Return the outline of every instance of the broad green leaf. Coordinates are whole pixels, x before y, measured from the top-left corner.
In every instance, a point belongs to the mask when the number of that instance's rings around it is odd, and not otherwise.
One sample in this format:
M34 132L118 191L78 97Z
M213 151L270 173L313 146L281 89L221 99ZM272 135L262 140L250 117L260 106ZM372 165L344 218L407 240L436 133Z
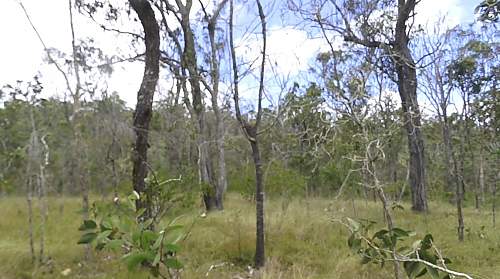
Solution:
M439 274L438 270L432 267L428 266L426 267L427 271L432 278L433 279L439 279Z
M97 236L97 233L91 232L90 232L80 236L82 237L78 240L77 244L87 244L91 243Z
M180 246L176 244L168 243L166 245L165 243L165 248L167 251L176 253L176 252L180 251Z
M427 234L422 241L421 245L421 249L425 250L431 248L432 246L433 240L433 236L431 234Z
M356 234L357 233L352 233L348 240L348 246L353 250L351 251L357 252L361 246L361 239L358 238Z
M84 220L82 225L80 226L78 230L83 231L88 230L95 229L97 228L97 224L92 220Z
M406 272L409 278L412 279L416 278L425 274L426 270L426 266L421 263L417 262L408 262L410 263L404 265Z
M378 231L374 234L372 238L374 239L376 238L381 239L385 238L384 237L388 232L387 230L383 229L379 231Z
M112 223L111 218L107 217L105 218L101 221L100 226L101 230L111 230L113 227Z
M163 238L164 238L163 233L160 233L158 237L152 247L153 250L155 250L159 248L162 242Z
M409 236L409 232L405 230L398 228L393 228L392 232L398 237L407 237Z
M121 248L124 243L124 241L120 239L113 239L115 240L110 240L110 241L106 243L105 248L109 249L113 251L117 251Z
M184 237L183 226L179 225L175 225L177 226L169 226L165 231L165 238L164 242L167 243L176 243Z
M154 260L154 255L150 253L142 252L133 252L129 254L127 254L124 258L125 262L129 271L130 271L138 267L138 265L142 264L144 262L150 261Z
M96 240L99 243L105 241L112 232L111 230L106 230L102 232L97 235Z

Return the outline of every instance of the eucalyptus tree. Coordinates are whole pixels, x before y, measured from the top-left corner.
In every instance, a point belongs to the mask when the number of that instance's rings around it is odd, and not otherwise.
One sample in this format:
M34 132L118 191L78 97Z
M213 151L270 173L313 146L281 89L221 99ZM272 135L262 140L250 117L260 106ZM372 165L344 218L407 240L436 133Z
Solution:
M173 41L163 53L162 60L170 69L176 84L176 96L180 95L182 90L184 103L193 121L195 129L199 183L202 189L204 202L206 210L223 209L223 195L227 187L224 141L224 121L219 104L220 92L220 60L222 40L221 29L217 27L221 12L228 0L217 1L208 6L204 6L203 1L198 2L203 15L201 19L193 19L196 1L189 0L185 1L176 1L172 3L165 0L154 3L161 16L161 27L165 32L165 37ZM210 93L212 106L215 117L214 140L210 138L211 131L208 122L207 107L204 101L206 92ZM217 171L210 155L210 148L215 141L217 158ZM208 38L208 48L203 48L199 40L203 37ZM206 24L206 28L198 29L199 23Z
M253 160L255 168L256 187L255 189L256 211L256 238L255 267L260 268L265 265L265 242L264 219L264 188L261 152L259 148L259 140L260 128L263 112L262 103L264 96L264 78L266 62L267 34L266 17L261 2L257 0L256 1L261 28L262 41L261 60L258 77L258 85L257 110L255 115L255 119L245 119L241 113L240 100L239 84L241 76L240 69L238 66L234 36L234 5L233 0L230 0L229 31L229 40L232 65L232 76L233 96L235 107L236 117L251 147Z
M152 8L148 0L130 0L129 2L133 10L137 13L143 29L146 53L145 54L145 64L143 77L140 88L137 94L137 102L133 120L134 131L136 135L132 159L133 161L133 187L135 191L144 197L136 200L137 208L146 210L142 219L150 218L152 215L150 201L153 194L150 187L145 183L149 169L147 158L149 127L152 115L152 110L153 98L156 86L159 76L160 44L159 26Z
M417 77L416 73L417 65L410 47L410 42L415 29L413 25L417 0L400 0L396 1L380 0L359 1L341 0L313 0L309 1L295 0L289 0L289 5L291 9L299 13L318 27L328 44L333 48L335 35L339 35L348 43L371 50L379 54L379 59L375 61L379 69L397 85L401 101L410 157L410 174L409 179L412 197L412 209L418 212L423 212L428 210L425 170L424 142L421 130L421 115L417 97Z
M219 16L221 11L229 0L222 0L217 5L214 12L210 15L200 0L200 3L204 14L204 18L207 23L208 34L210 45L210 54L209 58L210 70L210 76L211 86L204 82L206 89L210 92L211 98L212 109L214 113L216 124L215 133L218 158L218 175L215 190L215 205L219 210L223 210L223 196L227 188L226 166L225 159L224 137L225 131L224 119L219 105L220 91L220 50L223 43L217 36L216 31L219 30L217 26Z

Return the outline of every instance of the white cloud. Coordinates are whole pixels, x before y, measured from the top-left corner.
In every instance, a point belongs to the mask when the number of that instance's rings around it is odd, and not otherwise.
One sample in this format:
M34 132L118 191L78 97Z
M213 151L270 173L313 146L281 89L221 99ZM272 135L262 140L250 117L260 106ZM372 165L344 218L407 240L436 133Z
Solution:
M460 0L422 0L416 7L416 24L419 24L423 26L430 26L438 24L442 26L443 32L448 28L453 27L462 22L465 16ZM444 21L440 23L440 18L445 17Z
M291 26L278 27L274 26L268 30L267 45L266 53L276 72L281 75L288 75L293 76L299 74L300 72L308 70L311 60L315 58L318 52L327 50L328 46L324 38L310 38L305 30L301 30ZM260 36L248 36L240 39L237 43L243 56L246 61L253 61L261 56L262 40ZM340 47L341 41L335 41L334 45Z
M25 17L19 5L17 0L2 0L2 9L0 9L0 35L6 43L0 44L0 84L13 83L17 80L30 80L38 71L42 72L46 94L63 96L65 85L60 75L52 65L48 65L43 61L44 53L43 48ZM268 29L268 67L267 78L271 78L274 73L292 78L307 71L312 61L318 52L328 50L325 38L310 38L307 31L291 26L279 26L275 25ZM54 47L68 53L71 49L71 39L69 25L68 0L53 0L49 1L31 0L22 0L38 30L49 47ZM96 38L96 45L109 54L117 54L130 52L129 48L130 44L127 37L116 36L111 33L102 31L97 25L75 12L75 26L78 38L92 36ZM115 68L115 72L108 82L109 90L118 91L121 97L131 106L135 105L137 91L142 77L143 63L126 63ZM448 12L449 16L446 24L453 25L459 23L464 17L464 12L458 0L423 0L417 7L417 23L434 22L442 14ZM252 35L240 39L238 53L248 60L252 60L259 57L262 41L260 35ZM240 16L239 20L254 20L255 11L246 10L240 5L236 5L237 14L247 16ZM248 82L247 88L248 94L255 94L255 82ZM195 1L192 17L199 11L199 3ZM123 25L133 29L140 27L137 22L133 27L128 21ZM212 1L204 0L210 10ZM335 41L335 45L341 45L341 39ZM273 65L275 72L271 71L269 65ZM267 89L272 91L272 84Z

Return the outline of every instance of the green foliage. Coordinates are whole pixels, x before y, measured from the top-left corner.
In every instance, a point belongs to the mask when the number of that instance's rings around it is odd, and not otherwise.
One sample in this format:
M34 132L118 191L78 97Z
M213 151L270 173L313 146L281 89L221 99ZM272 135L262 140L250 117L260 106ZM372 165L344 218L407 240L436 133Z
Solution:
M160 230L154 229L153 223L153 219L142 220L142 215L144 211L136 209L136 201L141 197L134 191L124 202L108 203L94 203L92 210L95 219L88 220L84 220L79 229L83 233L77 243L80 244L94 244L97 250L108 250L116 253L123 254L123 260L129 270L133 270L141 266L147 268L154 277L158 277L164 272L169 272L182 269L183 265L176 259L175 255L180 249L179 242L184 238L184 227L180 225L176 225L175 219Z
M434 244L433 236L430 234L426 234L423 239L414 241L411 247L405 246L404 243L408 241L410 236L415 236L414 232L395 227L392 230L382 229L371 234L370 232L376 222L368 221L359 222L350 218L346 218L345 223L351 231L347 244L351 250L361 256L361 264L374 263L383 267L388 261L398 261L402 262L408 278L412 279L420 277L427 274L432 278L448 278L449 274L439 270L436 266L443 266L452 262L447 258L442 258Z

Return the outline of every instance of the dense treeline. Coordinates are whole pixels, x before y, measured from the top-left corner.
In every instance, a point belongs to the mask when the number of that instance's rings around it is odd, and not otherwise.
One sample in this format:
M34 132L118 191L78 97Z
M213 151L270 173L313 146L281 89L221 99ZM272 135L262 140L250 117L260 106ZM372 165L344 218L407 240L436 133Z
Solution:
M347 177L344 194L358 198L375 198L361 186L364 178L358 173L349 174L357 165L348 158L363 152L364 147L356 137L360 132L355 122L348 117L334 117L334 111L326 105L322 90L315 83L303 88L297 84L284 98L279 109L266 110L265 125L272 127L263 138L262 154L265 162L267 194L271 196L310 195L335 196ZM70 148L72 129L70 123L71 104L54 98L26 100L18 97L6 98L0 111L2 135L2 194L23 194L25 190L26 151L29 145L32 126L27 116L32 110L39 133L45 136L51 151L49 168L49 195L79 194L81 190L71 185L72 167L72 155L66 151ZM130 190L130 151L133 138L131 123L132 112L115 93L98 100L82 103L83 124L80 128L85 148L85 156L78 159L83 162L91 192L104 196L111 195L117 186L120 192ZM170 100L162 100L155 103L151 127L150 153L152 169L164 178L183 176L195 184L197 152L192 123L182 107L169 105ZM471 206L484 207L491 202L496 170L496 140L492 111L486 107L495 105L478 98L471 106L481 108L474 112L468 127L469 139L465 146L468 155L465 159L466 200ZM381 180L388 185L387 191L397 199L410 197L406 188L408 156L404 133L397 125L400 111L390 96L386 96L383 110L370 111L366 120L369 133L376 136L388 128L394 129L387 137L384 149L386 157L381 163ZM230 111L225 111L225 140L229 190L249 196L253 195L253 177L250 153L236 120ZM443 160L444 152L440 121L432 114L424 119L422 129L425 137L429 188L429 197L433 200L452 201L454 193L446 184L446 167ZM462 122L458 113L449 115L454 144L460 144ZM207 117L208 126L215 126L213 114L209 111ZM215 149L215 142L210 142L211 150ZM361 106L369 105L368 101Z

